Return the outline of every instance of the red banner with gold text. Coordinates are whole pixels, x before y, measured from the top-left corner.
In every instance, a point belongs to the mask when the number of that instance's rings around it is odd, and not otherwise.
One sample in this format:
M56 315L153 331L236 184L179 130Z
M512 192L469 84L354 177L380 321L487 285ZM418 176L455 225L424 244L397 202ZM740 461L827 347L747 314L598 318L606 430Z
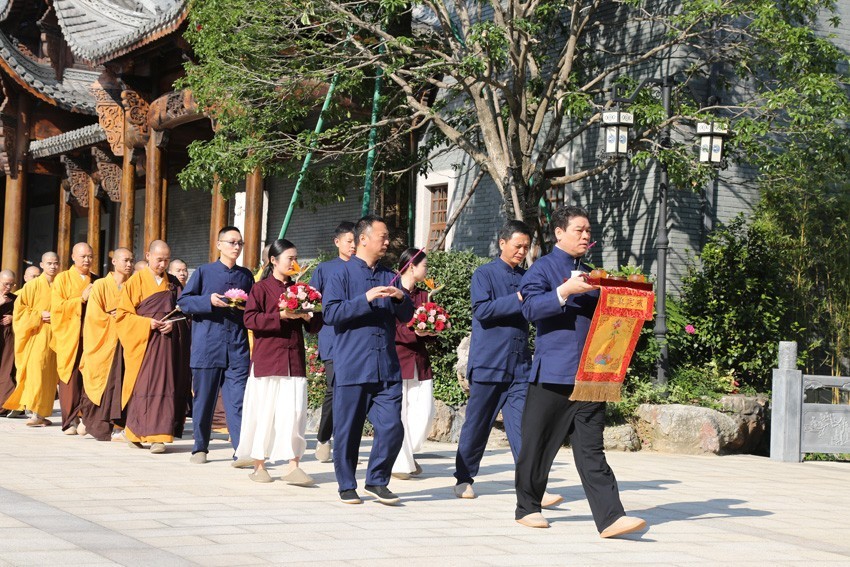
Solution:
M604 286L600 288L600 297L593 317L576 376L576 384L570 399L580 401L619 401L621 397L621 387L644 322L653 318L654 291L622 287Z

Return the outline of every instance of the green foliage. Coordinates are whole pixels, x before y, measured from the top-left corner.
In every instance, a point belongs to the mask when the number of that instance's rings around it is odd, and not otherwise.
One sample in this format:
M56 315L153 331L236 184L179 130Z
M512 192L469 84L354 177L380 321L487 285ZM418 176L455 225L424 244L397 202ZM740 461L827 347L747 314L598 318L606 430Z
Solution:
M789 291L785 283L786 247L771 221L756 217L748 225L742 215L711 234L700 256L700 264L693 266L683 283L682 313L694 330L693 335L674 330L670 339L671 360L677 365L699 367L712 363L716 364L720 372L735 371L741 382L761 391L769 390L771 370L776 364L778 341L797 337L798 328L787 319Z
M310 409L321 407L324 399L326 387L326 375L324 363L319 359L318 352L318 343L316 335L306 334L305 338L306 356L308 387L308 406Z
M490 260L476 256L470 252L434 252L428 254L428 277L433 278L438 285L445 285L444 289L433 296L434 301L444 307L451 316L452 328L442 333L439 338L428 346L434 377L434 397L452 406L464 405L467 396L458 385L455 368L457 357L456 349L461 340L471 332L472 315L470 293L470 282L475 269Z

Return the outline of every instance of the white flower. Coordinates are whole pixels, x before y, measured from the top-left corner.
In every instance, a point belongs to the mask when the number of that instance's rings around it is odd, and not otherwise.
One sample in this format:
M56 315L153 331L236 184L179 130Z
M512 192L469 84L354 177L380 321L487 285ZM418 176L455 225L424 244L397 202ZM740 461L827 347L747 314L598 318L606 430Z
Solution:
M302 301L306 299L307 297L307 293L301 288L298 293L297 296L298 300Z
M432 316L428 318L428 322L433 324L435 321L435 317Z
M442 315L438 315L437 318L438 321L446 322L446 318L445 316L441 314Z
M426 328L426 324L424 322L420 322L417 324L417 328L421 330L423 330Z
M428 312L428 315L432 317L436 315L437 314L436 310L433 309Z

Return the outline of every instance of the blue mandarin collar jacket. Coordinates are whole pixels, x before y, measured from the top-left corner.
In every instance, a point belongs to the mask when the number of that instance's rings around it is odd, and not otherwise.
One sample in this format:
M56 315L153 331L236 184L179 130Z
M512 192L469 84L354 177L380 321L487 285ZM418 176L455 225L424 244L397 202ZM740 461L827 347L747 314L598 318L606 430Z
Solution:
M342 270L347 262L338 257L337 258L321 263L317 266L312 275L310 281L310 285L318 290L323 296L322 304L326 303L324 297L330 281L334 276ZM324 361L333 360L333 344L335 335L332 326L328 324L326 320L318 333L318 345L320 358Z
M409 322L414 312L411 300L405 292L401 301L397 302L389 298L376 299L370 304L366 299L366 292L373 287L390 285L395 276L393 272L379 264L372 269L360 258L353 256L330 280L323 298L323 309L324 321L333 326L334 332L333 354L335 383L341 386L383 382L396 382L401 380L399 362L395 348L395 321Z
M531 363L531 353L528 346L528 324L522 313L522 303L517 295L525 270L511 267L499 257L480 267L473 274L471 285L471 298L473 317L469 360L466 373L470 380L477 382L524 382L528 380Z
M235 308L213 307L209 300L212 293L222 294L230 289L237 288L249 293L254 283L253 276L249 270L237 265L229 269L221 260L199 266L191 276L177 303L181 310L192 317L190 367L195 368L220 368L249 366L250 358L247 334L243 321L243 311Z
M554 384L574 384L579 362L599 295L596 290L582 294L570 296L562 307L556 290L570 275L571 271L588 269L577 260L556 246L552 252L534 262L523 278L521 288L523 299L522 311L526 318L535 325L537 330L534 357L531 371L532 381Z

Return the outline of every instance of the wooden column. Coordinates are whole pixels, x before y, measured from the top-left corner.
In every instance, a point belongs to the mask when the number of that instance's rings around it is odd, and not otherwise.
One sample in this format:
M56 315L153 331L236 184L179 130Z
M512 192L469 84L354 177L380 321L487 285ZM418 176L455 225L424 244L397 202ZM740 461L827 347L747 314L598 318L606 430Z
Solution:
M60 270L68 270L71 251L71 231L72 211L67 199L68 199L65 187L60 184L58 204L57 251L56 249L60 264Z
M145 192L144 231L144 250L147 251L151 242L161 238L162 199L162 156L163 150L155 143L156 136L152 133L146 145L146 169Z
M214 263L219 257L219 253L217 247L218 233L227 223L227 203L220 192L220 184L216 181L213 188L211 208L209 251L209 261Z
M119 231L118 246L127 248L132 251L134 250L134 228L135 206L135 165L133 161L133 150L126 147L122 159L121 200L119 207Z
M168 213L167 204L168 182L168 158L167 151L162 150L162 161L161 170L162 174L161 181L161 214L160 237L163 241L167 239L167 221Z
M246 180L245 219L243 239L245 243L243 250L243 265L253 271L259 266L261 225L262 221L263 195L263 178L259 168L255 168L248 176Z
M27 171L26 154L28 150L30 125L29 106L29 98L25 95L19 95L17 99L18 109L13 152L14 152L10 174L6 176L6 187L4 207L4 216L2 250L2 269L10 269L14 271L19 281L22 281L22 268L23 242L25 225L23 220L26 215L26 207L25 194L27 178Z
M96 184L90 176L88 180L89 189L88 194L89 198L88 205L88 225L87 242L92 247L93 253L91 268L96 274L101 275L102 269L100 264L101 224L101 205L96 193Z

